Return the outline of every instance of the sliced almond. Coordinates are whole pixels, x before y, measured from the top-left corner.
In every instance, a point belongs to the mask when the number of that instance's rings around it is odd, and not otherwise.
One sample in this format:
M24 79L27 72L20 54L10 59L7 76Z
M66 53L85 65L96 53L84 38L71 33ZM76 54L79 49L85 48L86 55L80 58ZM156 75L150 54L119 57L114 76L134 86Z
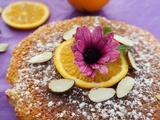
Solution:
M49 90L55 93L61 93L65 92L69 90L74 86L75 82L74 80L66 79L60 79L58 80L53 80L48 83L48 86Z
M136 64L134 59L132 53L128 51L128 53L127 53L130 66L136 70L138 71L139 69Z
M0 52L5 52L7 49L9 45L10 44L4 43L0 43Z
M117 87L116 92L118 98L121 98L127 95L133 87L135 82L135 80L131 77L127 76L124 78L119 82Z
M120 36L115 34L114 37L114 39L122 44L124 44L124 45L132 47L134 44L135 43L131 40L127 38L123 37Z
M0 15L2 12L2 8L0 6Z
M159 101L160 99L160 94L157 94L156 97Z
M73 28L63 34L63 39L68 40L70 40L76 32L76 30L78 26L76 25L74 26L73 27Z
M33 57L29 60L27 62L35 64L33 63L42 63L47 61L51 59L53 55L52 52L44 52L44 53L37 55Z
M89 99L94 102L101 102L107 100L111 98L115 95L115 90L112 88L94 88L90 90L88 94Z

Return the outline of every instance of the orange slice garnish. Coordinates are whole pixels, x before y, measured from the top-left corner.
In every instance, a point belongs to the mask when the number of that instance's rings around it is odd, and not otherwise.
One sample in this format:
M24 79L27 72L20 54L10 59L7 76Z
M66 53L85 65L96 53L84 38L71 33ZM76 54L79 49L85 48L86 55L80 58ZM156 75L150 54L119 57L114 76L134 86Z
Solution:
M76 85L82 88L86 88L103 87L108 87L112 86L118 82L127 74L128 70L128 64L127 62L125 53L122 51L120 51L121 54L117 60L111 63L106 63L106 65L108 69L108 73L106 74L101 74L98 70L96 73L95 77L93 78L88 77L83 74L79 71L78 66L74 64L74 55L71 49L71 47L74 43L74 39L70 39L72 40L65 41L59 45L56 49L54 53L54 62L57 69L61 75L65 78L67 78L75 80Z

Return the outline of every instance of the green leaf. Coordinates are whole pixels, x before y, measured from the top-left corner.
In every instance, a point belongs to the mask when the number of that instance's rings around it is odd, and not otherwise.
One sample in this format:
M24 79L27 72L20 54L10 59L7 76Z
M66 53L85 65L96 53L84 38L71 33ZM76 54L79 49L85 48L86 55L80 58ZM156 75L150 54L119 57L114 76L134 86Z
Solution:
M130 50L132 48L129 46L124 45L120 45L115 49L118 50Z
M105 35L110 32L112 32L112 29L109 27L103 27L103 35Z

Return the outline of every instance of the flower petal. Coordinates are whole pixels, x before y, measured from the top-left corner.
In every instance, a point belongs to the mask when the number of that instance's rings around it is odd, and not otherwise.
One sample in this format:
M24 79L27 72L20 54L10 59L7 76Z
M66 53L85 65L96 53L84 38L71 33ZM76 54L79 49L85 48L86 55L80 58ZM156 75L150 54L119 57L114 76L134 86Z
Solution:
M85 43L80 40L77 40L77 47L79 51L83 54L85 51Z
M112 62L116 60L117 60L118 56L119 58L120 52L115 50L109 52L105 55L110 56L110 58L108 62Z
M107 42L106 41L101 39L97 44L95 47L97 50L102 51L103 49L107 44ZM104 52L105 52L105 51L104 50Z
M96 71L94 71L96 70L92 71L91 75L87 77L94 78L95 74L96 76Z
M85 73L89 70L88 67L88 65L86 64L84 65L79 67L80 72Z
M86 64L87 65L79 67L79 70L84 74L89 77L90 76L92 75L95 70L93 70L90 66Z
M83 56L81 52L77 51L75 53L75 58L81 60L83 60Z
M71 50L75 53L77 51L78 51L77 45L75 44L71 46Z
M106 66L104 65L99 65L99 69L97 70L99 70L101 74L107 74L108 72L108 70Z
M85 42L86 46L89 45L91 45L92 40L91 42L92 39L90 29L89 31L88 27L84 26L83 28L78 27L76 31L75 38L76 42L78 40L82 40L80 41Z
M99 69L99 64L95 63L95 64L90 65L92 69Z
M104 48L105 47L110 44L112 43L113 38L114 34L111 32L101 38L98 42L97 47L97 49L102 51Z
M112 43L105 45L107 46L103 46L103 48L99 49L101 56L101 57L98 61L98 63L103 63L108 61L110 57L112 57L114 55L116 55L116 57L118 56L114 53L113 55L111 54L109 54L109 52L114 50L118 45L120 43L116 42L110 42ZM117 50L118 53L117 53L119 57L119 53ZM116 51L115 50L115 52L116 52ZM108 57L109 57L109 58L108 59Z
M92 69L98 69L99 70L101 74L107 74L108 72L108 70L106 66L102 64L93 64L91 65Z
M82 39L85 40L86 46L90 47L88 46L92 45L92 39L90 29L89 31L88 27L85 26L82 28L83 32L83 36L80 36L84 38Z
M117 42L110 42L112 43L106 45L106 47L105 45L103 49L105 52L115 49L117 46L118 48L119 43Z
M80 67L81 66L83 66L87 64L82 60L76 59L75 57L74 62L74 63Z
M109 32L109 33L103 36L103 39L105 39L108 45L111 41L112 42L114 35L114 33L113 32Z
M79 61L76 59L75 58L74 63L78 65L79 67L80 72L81 72L87 76L88 76L88 77L92 75L94 71L89 65L82 61Z
M81 40L81 39L83 35L83 33L82 28L78 27L76 30L75 37L75 41L80 40Z
M98 45L97 44L102 37L102 32L103 34L102 29L100 26L98 26L93 30L92 35L92 40L94 44L94 45Z
M98 63L103 64L109 61L110 59L111 58L107 55L104 55L104 56L100 58L97 62Z

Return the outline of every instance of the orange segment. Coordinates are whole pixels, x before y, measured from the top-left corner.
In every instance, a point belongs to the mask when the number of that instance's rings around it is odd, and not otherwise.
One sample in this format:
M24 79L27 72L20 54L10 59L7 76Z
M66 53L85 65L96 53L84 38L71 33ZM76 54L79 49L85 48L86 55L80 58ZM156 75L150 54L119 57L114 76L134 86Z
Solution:
M2 18L4 22L10 26L15 27L13 28L24 29L29 29L37 27L44 23L48 18L50 13L49 9L45 4L38 2L33 2L21 1L19 2L15 2L10 4L6 7L3 9L2 14Z
M54 59L55 65L60 74L65 78L67 78L75 80L77 86L82 87L80 88L85 88L104 87L108 87L112 86L118 82L127 74L128 70L128 64L125 55L125 53L121 51L121 54L119 58L114 62L110 63L106 63L106 65L108 69L108 74L102 74L98 71L97 70L96 75L94 78L90 78L81 73L78 69L78 66L74 64L74 55L71 49L71 47L74 43L74 39L66 41L65 41L59 45L56 49L54 53Z

